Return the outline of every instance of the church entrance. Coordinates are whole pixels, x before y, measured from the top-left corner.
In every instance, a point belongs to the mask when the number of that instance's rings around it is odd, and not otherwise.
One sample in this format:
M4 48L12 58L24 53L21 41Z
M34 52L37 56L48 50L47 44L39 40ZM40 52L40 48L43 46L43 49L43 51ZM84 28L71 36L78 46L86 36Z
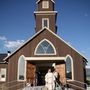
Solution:
M28 60L27 62L26 77L28 83L29 83L33 86L34 85L38 86L45 85L45 75L50 67L52 70L53 66L52 66L54 62L56 65L56 69L58 72L60 76L60 81L64 82L65 80L65 64L64 60L30 60L32 61Z
M30 83L32 84L30 85L37 85L38 86L45 85L45 75L50 67L51 68L52 68L52 64L54 64L50 62L38 61L27 61L27 67L26 74L27 82Z

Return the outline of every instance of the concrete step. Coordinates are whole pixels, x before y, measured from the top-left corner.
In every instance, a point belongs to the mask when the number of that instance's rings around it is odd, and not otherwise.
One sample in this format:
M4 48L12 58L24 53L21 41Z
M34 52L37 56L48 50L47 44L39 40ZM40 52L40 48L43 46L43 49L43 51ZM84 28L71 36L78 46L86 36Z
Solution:
M30 87L32 86L28 86L23 89L21 90L46 90L45 87L46 86L36 86Z
M45 86L36 86L36 87L30 87L30 86L25 87L24 89L22 89L22 90L47 90L47 88L45 88ZM68 88L68 89L66 88L64 90L74 90L74 89ZM56 89L56 90L62 90L62 89ZM21 89L20 89L21 90Z
M87 90L90 90L90 87L87 87Z

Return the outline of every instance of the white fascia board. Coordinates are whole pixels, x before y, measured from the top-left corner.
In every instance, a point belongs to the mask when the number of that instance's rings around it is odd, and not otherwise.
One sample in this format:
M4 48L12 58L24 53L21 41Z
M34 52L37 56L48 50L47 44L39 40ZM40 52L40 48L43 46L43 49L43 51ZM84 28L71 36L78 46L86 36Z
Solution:
M25 60L35 61L34 60L36 61L41 60L65 60L67 58L65 57L25 57Z
M80 55L83 56L87 61L87 58L77 50L69 44L56 34L46 27L49 32L50 32L55 36L62 41L67 45L70 47Z
M18 50L31 40L41 32L45 29L44 28L39 31L26 41L19 47L8 56L4 58L4 61L12 55Z
M36 4L40 2L42 0L38 0L36 3ZM55 3L54 0L50 0L54 3Z
M44 13L42 14L49 13L57 13L57 11L34 11L34 14L39 14Z
M5 58L3 59L6 60L8 58L18 50L28 42L31 40L41 32L46 29L47 30L55 36L62 41L67 45L77 52L77 53L83 57L87 60L87 58L82 54L73 47L70 45L60 37L49 29L50 28L45 27L43 28L35 34L23 44L13 52L8 56Z

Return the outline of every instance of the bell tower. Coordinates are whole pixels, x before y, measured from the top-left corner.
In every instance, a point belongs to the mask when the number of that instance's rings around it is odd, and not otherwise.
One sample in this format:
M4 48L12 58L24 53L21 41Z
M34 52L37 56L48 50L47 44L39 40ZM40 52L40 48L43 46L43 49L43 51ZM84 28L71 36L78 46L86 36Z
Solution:
M36 25L36 29L35 27L36 31L37 32L43 28L46 27L51 30L55 33L57 33L56 20L57 15L57 11L54 11L54 4L55 4L54 0L37 0L36 5L37 3L37 9L34 13L35 15Z

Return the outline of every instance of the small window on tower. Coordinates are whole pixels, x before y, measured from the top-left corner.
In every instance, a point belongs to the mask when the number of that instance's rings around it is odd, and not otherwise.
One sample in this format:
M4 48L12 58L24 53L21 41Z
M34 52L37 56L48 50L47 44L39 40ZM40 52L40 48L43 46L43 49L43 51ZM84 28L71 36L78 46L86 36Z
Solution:
M49 19L47 18L43 18L42 21L42 28L45 27L49 28Z
M46 8L45 9L49 8L49 1L43 1L42 4L42 8Z

